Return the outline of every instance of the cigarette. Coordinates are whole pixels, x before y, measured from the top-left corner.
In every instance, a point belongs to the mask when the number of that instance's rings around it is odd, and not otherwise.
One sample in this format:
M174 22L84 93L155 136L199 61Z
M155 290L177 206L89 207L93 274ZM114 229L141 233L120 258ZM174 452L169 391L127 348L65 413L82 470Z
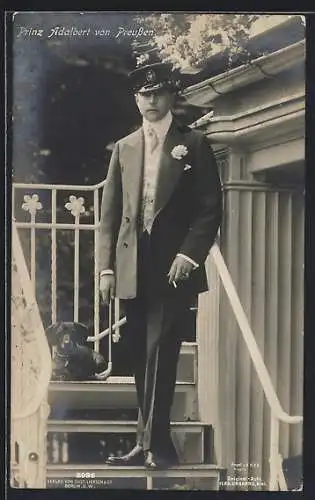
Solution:
M173 286L176 288L177 288L177 285L175 281L172 281Z

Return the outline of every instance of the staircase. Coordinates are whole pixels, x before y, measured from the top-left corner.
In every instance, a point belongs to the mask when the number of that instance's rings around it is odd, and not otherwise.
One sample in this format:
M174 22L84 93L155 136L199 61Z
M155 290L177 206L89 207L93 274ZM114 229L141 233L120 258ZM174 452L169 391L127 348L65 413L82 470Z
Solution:
M135 443L136 421L137 416L136 393L133 377L113 376L103 382L98 381L82 382L50 382L48 401L51 407L51 412L48 422L48 459L46 483L48 488L117 488L140 489L193 489L218 490L225 471L213 463L212 443L213 427L204 425L198 419L197 384L197 344L193 342L183 342L177 372L177 380L174 401L172 409L172 436L180 458L180 465L167 470L150 472L143 467L116 467L108 466L103 462L110 453L127 453Z
M282 477L281 446L287 442L288 434L282 425L301 424L304 417L290 415L283 409L254 333L218 244L213 245L207 263L207 272L212 278L211 300L200 297L197 329L203 333L198 340L198 349L202 356L197 360L197 343L189 342L183 344L178 368L176 391L172 412L172 424L174 443L179 453L181 466L153 473L141 468L115 468L106 466L104 458L113 452L126 452L133 444L137 414L135 388L133 379L117 373L105 382L49 382L51 370L50 355L38 304L36 300L37 237L42 229L51 233L51 245L44 247L51 256L51 324L58 318L59 274L57 244L59 234L66 229L74 234L73 319L79 319L80 259L84 258L84 264L88 265L84 252L80 253L79 236L88 232L94 234L94 248L98 248L99 201L104 181L94 186L82 186L13 183L12 203L14 218L12 248L13 254L12 279L11 378L11 482L14 487L29 488L57 487L80 488L206 489L211 490L222 489L227 471L215 465L213 449L213 427L199 422L198 399L198 386L200 410L208 421L212 402L218 388L226 383L225 362L226 353L231 363L230 372L234 386L219 392L225 394L224 409L215 417L220 425L227 415L232 431L227 434L217 427L218 455L224 465L231 468L241 452L245 463L249 463L254 452L270 461L265 480L269 491L287 488ZM253 366L252 375L257 376L263 392L259 399L265 398L267 405L266 426L257 417L255 401L251 401L248 425L242 426L242 432L235 428L235 408L243 393L234 375L241 376L243 367L239 363L234 371L237 351L226 351L227 339L223 339L224 357L218 360L224 371L221 378L217 363L209 363L208 352L218 352L219 331L227 331L220 319L232 314L236 322L229 334L234 347L238 345L233 337L240 334ZM94 252L95 260L91 261L90 276L94 275L93 311L95 337L91 339L99 347L99 328L101 321L98 286L98 253ZM25 258L18 234L20 228L29 232ZM47 391L50 408L47 439L47 469L45 433L47 420ZM88 221L81 216L85 202L92 207ZM301 370L298 356L292 369ZM291 217L292 205L290 197L286 206ZM278 307L272 301L274 314L278 314ZM70 192L69 201L65 204L65 196ZM278 220L272 217L272 224L278 225ZM301 401L297 391L294 400ZM288 367L284 356L283 360L286 371ZM85 195L77 198L73 193ZM74 220L69 220L70 212ZM247 446L249 438L252 444Z

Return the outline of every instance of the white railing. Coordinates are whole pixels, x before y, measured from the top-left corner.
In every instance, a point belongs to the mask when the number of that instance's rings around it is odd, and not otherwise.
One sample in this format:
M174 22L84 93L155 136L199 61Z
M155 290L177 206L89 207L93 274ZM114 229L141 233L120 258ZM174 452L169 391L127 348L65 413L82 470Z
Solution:
M24 197L23 209L30 213L32 219L28 222L14 221L17 228L29 229L31 233L31 256L30 261L32 282L35 287L36 245L36 229L47 229L51 231L51 295L52 299L51 316L52 323L57 321L57 271L56 260L57 230L69 229L74 231L74 310L73 319L78 322L79 317L79 250L80 234L82 230L94 231L94 336L88 337L89 341L94 343L95 350L99 350L99 341L108 334L109 330L100 331L100 321L98 248L99 228L99 191L103 186L105 181L93 186L75 185L41 184L35 184L17 183L13 184L13 215L16 208L16 194L17 190L40 191L51 191L51 222L36 222L36 214L42 207L37 194L32 196ZM302 422L302 416L291 416L284 411L280 403L269 374L261 354L232 280L218 245L214 244L210 253L216 267L247 347L271 411L270 460L270 467L269 490L276 490L279 483L279 429L280 421L289 424L296 424ZM72 224L57 222L57 193L60 191L93 193L93 202L94 220L93 224L81 223L81 216L85 213L84 198L78 198L74 195L69 196L69 201L64 206L75 217ZM117 300L115 311L115 323L113 329L119 331L119 327L126 323L126 318L119 318L119 304Z
M88 341L93 342L95 351L99 351L99 341L108 334L108 328L100 332L99 282L98 278L99 270L98 261L99 215L100 202L99 191L104 186L105 180L100 183L92 186L80 185L42 184L14 183L12 200L13 208L13 217L15 224L18 229L30 230L30 270L31 280L35 288L36 278L36 230L50 230L51 236L51 323L55 323L57 319L57 286L58 282L57 265L57 231L70 230L74 232L74 255L73 296L73 322L79 322L79 285L80 281L79 270L80 248L80 231L94 231L94 336L89 337ZM74 194L68 196L68 201L62 208L68 210L74 218L72 223L57 222L57 214L62 210L57 205L57 194L63 191L93 193L93 202L92 209L94 216L93 224L82 223L82 216L86 213L84 197L77 198ZM36 218L43 207L38 193L30 195L29 191L49 191L51 195L50 207L44 207L51 212L51 222L39 222ZM21 189L25 193L22 209L30 214L30 221L18 221L15 215L17 210L16 202L17 194ZM112 330L119 332L119 328L126 322L119 318L119 304L116 300L115 309L115 323Z

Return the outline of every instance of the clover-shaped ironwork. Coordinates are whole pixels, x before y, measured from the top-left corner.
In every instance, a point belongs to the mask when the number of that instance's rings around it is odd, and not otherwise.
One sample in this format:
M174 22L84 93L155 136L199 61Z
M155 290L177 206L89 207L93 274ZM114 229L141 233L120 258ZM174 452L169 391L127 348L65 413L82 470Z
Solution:
M43 207L40 201L39 200L39 196L36 194L31 195L33 196L27 195L24 196L24 203L22 204L22 208L24 211L28 211L32 216L35 216L38 209L39 210L43 208Z
M65 208L70 211L73 216L76 217L80 215L81 214L85 213L85 209L84 205L85 201L83 197L81 197L77 198L76 196L72 195L69 198L69 202L65 203Z

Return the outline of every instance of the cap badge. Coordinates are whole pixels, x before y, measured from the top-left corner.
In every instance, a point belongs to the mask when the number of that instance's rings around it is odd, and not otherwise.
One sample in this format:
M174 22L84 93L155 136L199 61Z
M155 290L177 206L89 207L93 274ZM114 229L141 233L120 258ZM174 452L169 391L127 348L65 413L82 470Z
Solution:
M146 63L149 59L149 54L142 54L136 58L136 62L138 67Z
M152 70L151 69L147 71L146 75L146 79L148 83L154 83L156 80L156 73Z

